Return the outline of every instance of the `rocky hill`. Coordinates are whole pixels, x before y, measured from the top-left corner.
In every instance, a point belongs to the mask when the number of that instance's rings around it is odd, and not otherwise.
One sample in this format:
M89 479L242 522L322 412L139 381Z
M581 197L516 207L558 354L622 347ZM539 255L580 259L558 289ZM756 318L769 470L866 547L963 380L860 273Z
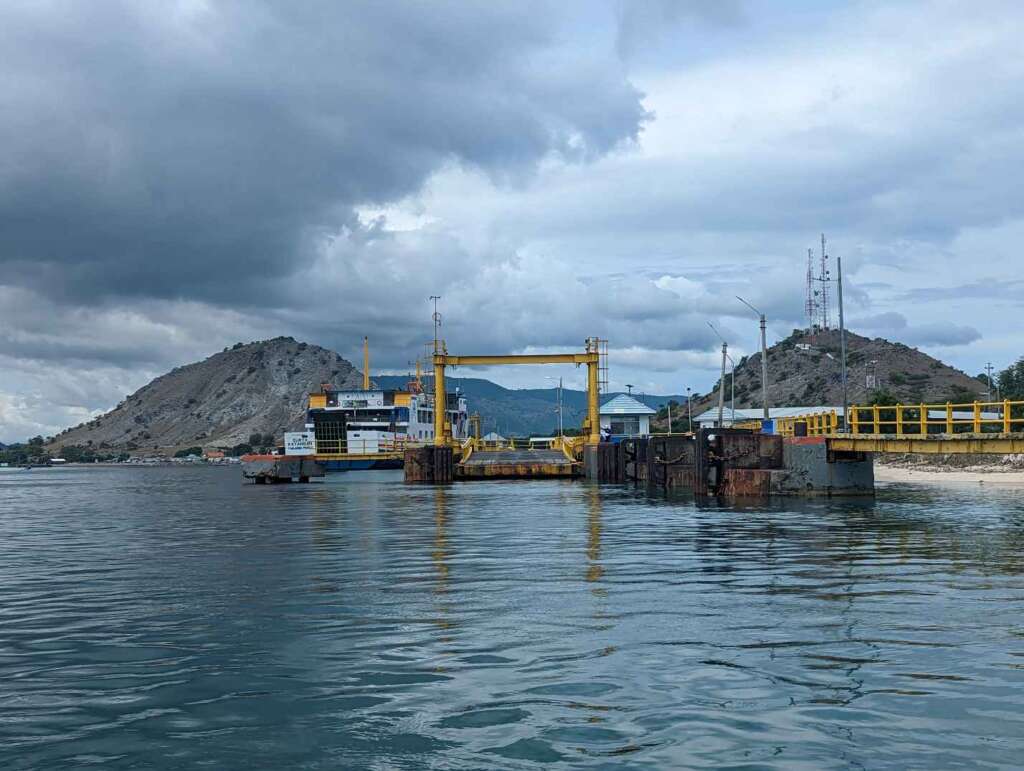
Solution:
M922 402L971 401L981 396L987 387L982 382L916 349L880 338L871 339L847 332L848 393L851 404L863 404L872 402L913 404ZM801 330L768 349L769 401L772 406L837 406L842 404L840 338L837 329L810 334ZM737 408L761 407L761 362L759 353L738 361L735 373L735 399ZM717 405L717 384L710 394L694 404L694 414ZM730 397L730 381L726 377L726 403Z
M252 433L272 434L279 443L284 431L302 427L309 392L318 390L321 383L329 383L338 388L361 387L362 375L347 361L332 351L283 336L270 340L236 345L199 362L179 367L145 385L106 414L56 435L49 447L55 451L70 445L127 451L170 450L191 446L229 447L246 441Z

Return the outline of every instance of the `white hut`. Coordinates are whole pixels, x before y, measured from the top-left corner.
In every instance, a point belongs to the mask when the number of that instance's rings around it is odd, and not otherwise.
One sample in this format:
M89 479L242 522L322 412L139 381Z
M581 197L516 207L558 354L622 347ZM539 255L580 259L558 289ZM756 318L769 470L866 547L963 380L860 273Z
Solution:
M607 431L616 436L650 435L650 417L658 412L629 395L621 394L610 400L600 407L599 414L601 431Z

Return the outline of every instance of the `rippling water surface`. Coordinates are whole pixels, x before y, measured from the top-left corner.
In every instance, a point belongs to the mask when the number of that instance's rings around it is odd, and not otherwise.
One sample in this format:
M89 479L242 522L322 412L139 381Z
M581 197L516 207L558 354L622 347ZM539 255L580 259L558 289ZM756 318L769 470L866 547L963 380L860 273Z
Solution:
M495 482L407 488L395 472L340 473L319 484L267 487L241 486L238 468L0 470L0 768L118 767L523 768L546 764L623 768L697 766L757 768L1018 767L1024 757L1024 505L1018 492L963 488L885 487L875 501L791 501L732 506L646 496L638 490L563 482Z

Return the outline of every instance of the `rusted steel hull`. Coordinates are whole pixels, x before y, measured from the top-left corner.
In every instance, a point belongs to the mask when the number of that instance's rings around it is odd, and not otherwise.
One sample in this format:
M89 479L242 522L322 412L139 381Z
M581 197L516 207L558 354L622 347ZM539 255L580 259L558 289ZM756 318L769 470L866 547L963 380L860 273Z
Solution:
M425 446L406 449L404 456L404 482L409 483L450 483L454 477L454 456L452 448L446 447Z

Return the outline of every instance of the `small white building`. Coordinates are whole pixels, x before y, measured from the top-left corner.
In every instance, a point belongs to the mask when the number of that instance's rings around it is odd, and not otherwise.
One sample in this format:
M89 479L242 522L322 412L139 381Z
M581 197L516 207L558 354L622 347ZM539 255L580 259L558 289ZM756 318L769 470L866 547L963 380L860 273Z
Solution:
M621 394L610 400L600 407L599 414L599 420L601 431L607 431L616 436L650 435L650 417L658 412L629 395Z

